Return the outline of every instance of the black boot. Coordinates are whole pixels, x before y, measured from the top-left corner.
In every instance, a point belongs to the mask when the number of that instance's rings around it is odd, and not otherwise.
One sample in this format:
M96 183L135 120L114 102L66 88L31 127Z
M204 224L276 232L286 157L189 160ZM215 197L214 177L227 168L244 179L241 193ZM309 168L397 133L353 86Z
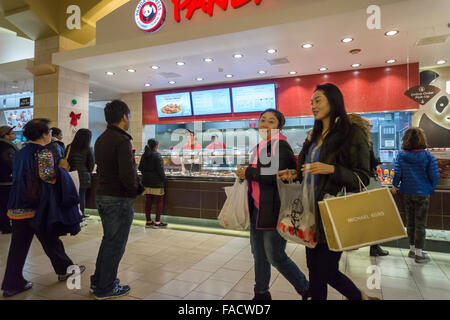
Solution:
M257 292L255 289L254 292L254 298L251 300L272 300L271 295L269 291L263 293Z
M370 256L385 256L389 255L389 252L387 250L383 250L379 245L374 245L370 247Z

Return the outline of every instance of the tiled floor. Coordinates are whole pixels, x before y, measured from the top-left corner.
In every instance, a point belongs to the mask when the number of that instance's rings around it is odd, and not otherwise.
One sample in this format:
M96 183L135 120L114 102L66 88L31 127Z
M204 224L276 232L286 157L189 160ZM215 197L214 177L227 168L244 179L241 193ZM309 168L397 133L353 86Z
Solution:
M253 298L253 287L254 271L249 239L220 235L166 229L162 230L146 229L142 226L133 224L125 254L120 265L118 276L122 283L131 285L131 294L120 299L204 300L208 299L247 300ZM433 261L428 264L420 266L407 256L408 250L389 248L390 255L386 257L374 258L369 257L368 247L353 251L345 252L342 257L340 268L361 288L367 293L387 300L397 299L441 299L450 300L450 254L430 252ZM86 265L87 269L81 278L81 290L69 290L65 283L58 282L49 260L45 255L38 241L34 239L24 270L24 276L35 284L32 289L16 296L11 299L82 299L94 299L89 292L89 276L93 273L102 233L101 223L96 220L91 220L78 236L62 238L68 253L74 262ZM270 289L274 299L281 300L300 299L294 289L278 271L273 269ZM307 276L304 246L288 243L287 252ZM381 272L381 289L368 290L367 285L367 266L377 265ZM3 278L10 239L10 235L0 235L0 273ZM343 299L342 295L330 287L328 299L339 300Z

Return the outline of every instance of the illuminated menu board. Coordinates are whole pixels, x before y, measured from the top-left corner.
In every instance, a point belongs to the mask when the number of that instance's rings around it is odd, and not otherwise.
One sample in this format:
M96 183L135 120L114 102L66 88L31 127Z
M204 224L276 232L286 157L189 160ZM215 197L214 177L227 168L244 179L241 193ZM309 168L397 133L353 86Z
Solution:
M275 84L267 84L263 85L260 85L241 87L232 88L233 109L235 113L252 112L260 112L270 108L276 109L275 88Z
M160 95L156 95L156 99L157 113L159 118L179 117L184 116L192 116L191 101L189 92L184 92L180 93L166 94Z
M219 89L200 91L196 91L192 92L192 97L193 109L194 115L207 115L218 114L231 113L231 104L230 93L228 88L224 89Z

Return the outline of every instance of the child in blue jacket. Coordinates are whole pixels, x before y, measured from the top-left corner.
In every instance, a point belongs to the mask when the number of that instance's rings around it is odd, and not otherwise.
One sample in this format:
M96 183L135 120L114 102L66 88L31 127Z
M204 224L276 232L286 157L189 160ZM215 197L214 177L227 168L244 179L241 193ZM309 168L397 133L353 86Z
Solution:
M427 149L427 141L425 133L421 128L410 128L405 133L402 140L402 150L396 160L394 168L395 173L393 181L392 193L395 194L399 191L403 198L406 213L407 223L407 231L410 242L410 249L408 257L415 258L415 263L425 263L430 261L430 256L422 251L425 240L425 232L430 201L430 194L433 193L439 179L439 175L437 162L434 156Z

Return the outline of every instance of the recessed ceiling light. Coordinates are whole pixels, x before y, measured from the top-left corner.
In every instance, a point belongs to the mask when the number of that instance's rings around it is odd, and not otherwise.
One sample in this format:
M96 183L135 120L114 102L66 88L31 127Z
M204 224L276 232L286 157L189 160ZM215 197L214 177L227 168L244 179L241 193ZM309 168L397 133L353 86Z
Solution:
M241 54L234 54L234 56L233 57L237 59L239 59L243 57L243 55Z
M387 32L384 34L387 36L393 36L399 33L400 32L396 30L392 30Z
M151 68L155 70L159 69L160 67L156 65L153 65Z
M88 93L93 94L93 92L91 91Z
M291 75L294 75L298 73L296 71L292 71L288 73Z
M397 61L394 59L389 59L391 60L387 60L386 63L391 64L395 63Z
M349 37L347 38L345 38L340 41L344 43L349 43L353 41L354 39Z
M181 66L185 65L185 63L180 61L180 62L175 63L179 66Z
M204 79L200 77L196 78L197 81L203 81Z
M112 72L106 72L106 75L111 76L115 74Z
M152 85L148 83L147 84L146 82L145 87L150 87Z
M269 49L265 51L268 52L266 53L273 54L277 52L277 50L275 49Z
M322 67L318 70L322 71L326 71L329 69L325 67Z
M262 70L258 71L259 74L266 74L266 71Z
M361 66L361 64L357 63L353 64L352 65L353 68L357 68Z
M135 73L137 71L134 69L127 69L127 71L131 73Z
M231 78L234 76L231 74L227 74L226 76L227 78Z
M301 46L305 49L308 49L313 47L313 45L309 43L306 43Z
M13 86L10 88L16 89L20 87L17 86Z
M171 84L175 84L177 82L173 81L169 81L168 83Z
M441 65L447 63L447 60L440 60L436 62L436 64Z
M204 61L207 62L212 62L215 60L211 58L205 58Z

